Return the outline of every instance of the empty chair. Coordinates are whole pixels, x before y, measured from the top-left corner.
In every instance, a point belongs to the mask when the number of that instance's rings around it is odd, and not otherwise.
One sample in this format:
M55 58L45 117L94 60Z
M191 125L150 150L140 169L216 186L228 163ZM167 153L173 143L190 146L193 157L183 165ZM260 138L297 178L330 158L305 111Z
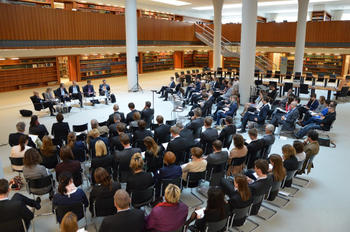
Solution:
M292 78L292 73L288 71L288 73L287 71L284 79L287 80L291 80Z
M330 83L335 84L337 81L336 75L335 74L331 74L330 73L329 78L330 79L326 80L325 86Z
M324 82L324 78L325 80L324 75L323 73L318 73L317 81L316 79L317 84L323 84Z
M301 72L296 72L294 73L294 77L293 81L301 81Z
M72 126L73 130L74 133L75 131L77 138L77 140L83 141L87 140L86 139L88 128L88 123L84 123L86 124L76 125L74 125Z
M246 223L246 220L254 224L255 227L250 231L253 231L260 225L253 221L248 218L249 217L252 205L250 205L244 208L234 209L233 212L229 226L234 228L239 231L242 231L238 228L242 226Z
M216 76L219 76L221 79L222 77L223 72L221 67L218 67L216 72Z
M140 208L149 204L154 201L155 195L155 190L153 185L144 190L132 191L131 194L131 205L135 208Z
M306 75L305 81L312 81L313 80L313 76L312 72L307 72Z
M226 72L225 73L225 78L228 76L230 79L232 76L232 68L230 67L228 67Z
M107 126L107 121L104 121L97 124L101 127L104 126Z
M349 87L342 87L342 89L333 95L337 96L336 97L337 100L339 97L347 97L349 91Z
M173 184L177 185L181 190L182 188L182 180L180 176L179 178L173 179L162 179L161 182L161 196L164 196L165 190L165 189L169 184Z
M288 83L284 83L283 90L283 95L286 91L287 92L291 89L293 88L293 83L287 82Z
M309 85L307 84L300 84L299 93L302 94L309 94Z
M265 73L265 78L272 78L272 71L271 70L267 70L266 75Z
M191 75L187 74L185 76L186 83L189 84L190 84L192 80L191 79Z
M34 179L26 179L28 193L33 195L33 199L35 199L35 196L40 196L48 194L50 194L49 198L51 199L54 193L54 183L52 177L52 175L50 175L45 177ZM38 193L37 189L41 189ZM44 189L45 189L45 191L41 190Z
M200 201L200 203L192 207L196 207L203 204L205 202L195 194L193 192L193 188L196 188L200 186L201 181L205 179L206 175L206 171L202 171L204 172L188 172L187 177L186 183L185 187L191 189L191 193L194 197Z
M159 124L157 124L151 123L150 128L150 130L154 131L155 129L159 127Z
M274 76L275 80L276 78L279 83L280 81L281 76L280 75L280 71L275 71Z
M259 69L255 69L254 76L254 77L259 78L260 76L260 70Z

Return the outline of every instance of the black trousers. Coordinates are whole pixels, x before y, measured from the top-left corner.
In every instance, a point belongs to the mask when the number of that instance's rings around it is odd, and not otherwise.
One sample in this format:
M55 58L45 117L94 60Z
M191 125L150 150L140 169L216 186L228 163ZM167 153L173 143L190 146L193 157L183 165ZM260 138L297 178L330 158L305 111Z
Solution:
M49 101L46 101L42 102L42 103L44 107L45 108L49 108L51 114L52 114L56 111L55 110L53 106L53 102Z
M35 207L37 204L37 202L19 193L15 193L11 200L18 201L19 201L26 206ZM22 219L25 221L25 222L27 229L29 228L31 220L32 220L34 216L33 212L28 209L27 207L23 207L24 212L22 212L25 216L26 217Z
M75 93L71 94L72 99L78 99L80 103L81 106L83 106L82 98L82 94L80 93Z

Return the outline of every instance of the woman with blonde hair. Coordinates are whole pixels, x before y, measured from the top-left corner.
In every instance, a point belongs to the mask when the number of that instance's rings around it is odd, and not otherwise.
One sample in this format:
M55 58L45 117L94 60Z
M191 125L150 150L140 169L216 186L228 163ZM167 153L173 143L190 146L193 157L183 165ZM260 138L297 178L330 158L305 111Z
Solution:
M96 155L91 161L91 166L92 182L94 185L95 181L94 174L95 170L99 167L102 167L106 169L109 174L115 173L116 176L116 164L114 156L108 154L108 151L105 144L102 140L98 140L95 144L95 147Z
M179 187L173 184L169 184L165 190L165 201L158 204L153 208L150 214L146 218L146 229L152 231L178 231L184 224L186 220L188 213L188 207L183 203L179 201L181 195L181 191Z
M157 144L152 137L148 136L144 138L144 144L146 148L145 154L145 158L147 166L147 171L155 173L158 170L163 166L163 163L164 147Z
M51 169L55 168L58 163L59 150L58 146L56 146L54 145L52 140L49 136L45 135L42 140L42 145L40 149L40 153L42 158L42 163L46 168Z
M289 144L285 144L287 145L282 146L283 160L283 165L287 172L289 171L293 171L298 169L298 161L296 157L296 152L295 148L291 145ZM290 187L292 183L292 179L290 180L285 182L285 185L286 187Z
M130 167L133 172L133 175L129 176L127 180L126 191L130 193L134 191L140 191L144 190L153 185L154 185L154 181L151 173L147 172L144 172L143 168L144 164L144 162L140 153L135 153L132 157L130 163Z

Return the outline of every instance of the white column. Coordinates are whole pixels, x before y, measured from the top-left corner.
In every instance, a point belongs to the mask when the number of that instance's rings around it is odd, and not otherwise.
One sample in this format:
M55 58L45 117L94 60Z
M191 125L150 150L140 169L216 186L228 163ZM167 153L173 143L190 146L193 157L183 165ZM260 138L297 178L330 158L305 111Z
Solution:
M301 72L302 74L303 66L303 61L305 44L306 30L307 21L306 23L308 8L308 6L309 0L298 0L298 15L297 30L296 35L295 52L295 56L293 72Z
M211 0L213 1L214 11L214 36L213 47L214 51L213 52L213 69L216 71L217 67L221 67L221 48L222 20L222 15L223 1L225 0Z
M137 45L137 29L136 0L126 0L125 3L125 17L126 39L126 45L127 67L127 71L128 87L129 91L134 91L138 90L137 85L137 68L136 57L138 56Z
M255 59L256 47L257 13L257 0L242 0L242 14L241 37L240 60L240 78L239 82L240 102L243 104L249 102L250 90L250 86L252 86L254 82Z
M341 10L333 10L331 13L332 17L332 21L341 20L343 15L343 12L345 11Z

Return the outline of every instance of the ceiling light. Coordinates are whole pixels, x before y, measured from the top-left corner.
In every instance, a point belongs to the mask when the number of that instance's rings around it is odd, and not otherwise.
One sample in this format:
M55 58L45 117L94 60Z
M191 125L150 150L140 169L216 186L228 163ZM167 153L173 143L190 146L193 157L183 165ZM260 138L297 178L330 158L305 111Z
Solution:
M190 4L192 3L176 0L151 0L154 2L158 2L170 5L179 6L191 5Z
M19 58L9 58L12 60L19 60Z

